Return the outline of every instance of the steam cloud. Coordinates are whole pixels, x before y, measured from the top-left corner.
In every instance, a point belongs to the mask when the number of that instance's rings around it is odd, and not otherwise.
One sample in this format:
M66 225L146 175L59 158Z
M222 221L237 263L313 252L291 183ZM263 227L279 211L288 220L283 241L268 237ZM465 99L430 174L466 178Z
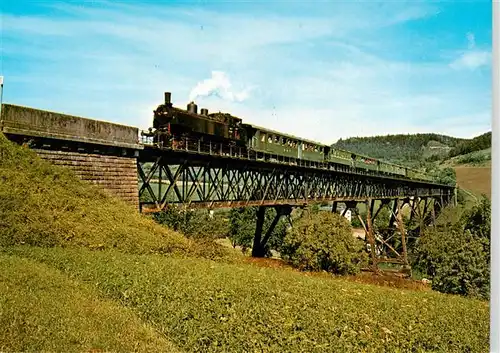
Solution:
M247 88L239 92L235 92L231 90L231 83L228 76L223 71L212 71L212 77L199 82L191 92L189 98L192 101L199 97L217 96L222 99L234 102L241 102L248 99L252 87Z

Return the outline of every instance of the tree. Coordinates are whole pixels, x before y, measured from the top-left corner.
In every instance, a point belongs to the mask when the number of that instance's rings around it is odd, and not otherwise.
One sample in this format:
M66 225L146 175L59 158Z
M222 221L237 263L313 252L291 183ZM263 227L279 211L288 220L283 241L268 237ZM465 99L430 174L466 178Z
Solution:
M454 169L449 167L444 168L440 168L433 165L431 166L427 166L425 172L429 174L434 177L436 182L447 185L454 186L456 185L456 173Z
M235 208L230 210L229 217L229 237L232 243L233 247L237 246L241 246L244 253L248 249L252 248L256 229L257 207L247 207L245 208ZM277 224L266 245L266 257L271 255L270 250L280 251L281 246L287 227L287 221L282 217ZM263 233L268 229L276 215L276 211L272 208L266 208L263 229Z
M479 237L485 238L489 240L491 239L491 203L489 199L484 194L479 203L475 205L469 210L464 213L461 220L463 225L464 230L469 231L473 234Z
M360 271L360 268L366 264L368 258L364 246L364 242L354 237L350 226L345 218L335 213L327 212L304 212L302 217L295 220L293 227L289 229L284 239L281 249L281 257L302 270L325 271L340 274L354 274Z
M154 215L153 217L157 222L177 231L181 232L189 238L202 239L214 239L227 237L229 233L229 225L227 219L219 212L215 212L212 216L205 210L185 210L174 207L170 207L165 210Z
M249 248L251 248L256 226L256 212L255 208L251 207L245 208L234 208L230 210L229 217L229 237L234 248L235 246L241 246L244 252Z
M491 220L489 199L485 198L471 210L464 213L460 219L450 226L443 229L427 229L417 242L411 257L413 267L433 279L433 289L446 293L489 298L490 258L490 224Z

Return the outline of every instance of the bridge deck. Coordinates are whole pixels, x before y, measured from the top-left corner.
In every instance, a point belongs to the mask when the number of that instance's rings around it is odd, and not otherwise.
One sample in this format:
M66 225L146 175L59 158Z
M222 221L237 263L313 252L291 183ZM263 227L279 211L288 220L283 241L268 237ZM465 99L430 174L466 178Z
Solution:
M166 156L174 162L180 162L186 159L190 159L193 164L198 160L201 166L208 160L221 160L228 159L234 161L234 163L249 163L264 169L271 169L282 166L295 167L305 171L309 169L334 171L338 173L357 175L415 183L426 186L449 187L446 185L440 184L432 181L410 178L403 176L376 171L333 162L322 162L283 156L269 153L265 153L254 151L246 151L240 147L232 147L218 143L204 143L197 139L184 139L175 139L171 147L160 148L148 142L144 139L140 142L144 147L144 151L141 151L139 158L141 162L153 162L162 154Z
M238 149L233 153L215 148L212 153L195 151L185 147L162 149L147 145L139 152L138 165L140 180L139 196L143 212L154 212L164 208L169 204L180 204L193 208L219 208L253 206L286 205L302 206L312 202L325 201L363 201L367 199L389 199L411 197L441 197L448 198L452 195L453 187L402 177L386 175L348 166L290 159L273 160L257 154L251 156L239 153Z

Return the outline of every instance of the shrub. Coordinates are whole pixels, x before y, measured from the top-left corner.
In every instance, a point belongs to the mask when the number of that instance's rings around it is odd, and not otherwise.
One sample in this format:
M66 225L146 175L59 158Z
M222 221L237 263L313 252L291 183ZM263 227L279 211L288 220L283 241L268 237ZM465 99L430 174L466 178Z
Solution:
M491 238L491 203L489 199L484 195L483 196L479 203L473 206L472 209L466 211L462 216L461 222L463 226L464 230L469 230L473 234L479 237L487 238L489 241Z
M432 288L443 293L456 294L487 298L489 290L489 256L486 245L488 241L475 236L469 231L464 231L456 226L446 231L434 230L427 230L418 241L418 248L413 262L413 266L433 279Z
M476 164L490 160L491 160L491 156L490 154L472 153L471 154L467 154L462 156L458 158L457 163L460 164Z
M460 237L459 233L457 238L461 245L454 249L449 249L440 265L437 269L433 279L433 289L437 290L444 293L456 294L487 299L489 296L490 272L489 267L489 254L484 250L485 246L485 241L474 236L468 231Z
M449 167L445 167L447 168L439 169L435 170L433 173L436 182L447 185L454 186L456 185L456 173L454 169Z
M445 227L441 229L427 229L417 243L412 255L412 261L414 268L433 278L433 289L446 293L483 298L489 298L490 256L490 224L491 220L489 199L485 198L470 210L465 212L459 220L449 227Z
M302 217L295 221L293 226L287 233L284 239L281 252L282 258L289 261L293 265L303 270L326 271L338 274L353 274L358 273L367 260L367 255L364 249L364 243L352 235L351 227L345 218L337 214L329 212L323 212L315 213L305 212Z
M215 240L215 239L227 237L229 233L229 224L227 219L219 212L215 212L212 216L205 210L186 210L178 208L174 206L167 209L154 215L154 219L159 223L177 231L181 232L190 238L196 239Z

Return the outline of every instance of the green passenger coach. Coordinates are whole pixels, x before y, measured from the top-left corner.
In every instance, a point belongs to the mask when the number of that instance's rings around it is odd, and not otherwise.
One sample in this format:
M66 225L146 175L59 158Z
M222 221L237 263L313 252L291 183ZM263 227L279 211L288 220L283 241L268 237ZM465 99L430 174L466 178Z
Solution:
M247 128L249 147L256 151L284 156L292 158L296 158L320 162L325 160L325 156L331 147L316 142L304 139L291 135L253 125L245 124Z

